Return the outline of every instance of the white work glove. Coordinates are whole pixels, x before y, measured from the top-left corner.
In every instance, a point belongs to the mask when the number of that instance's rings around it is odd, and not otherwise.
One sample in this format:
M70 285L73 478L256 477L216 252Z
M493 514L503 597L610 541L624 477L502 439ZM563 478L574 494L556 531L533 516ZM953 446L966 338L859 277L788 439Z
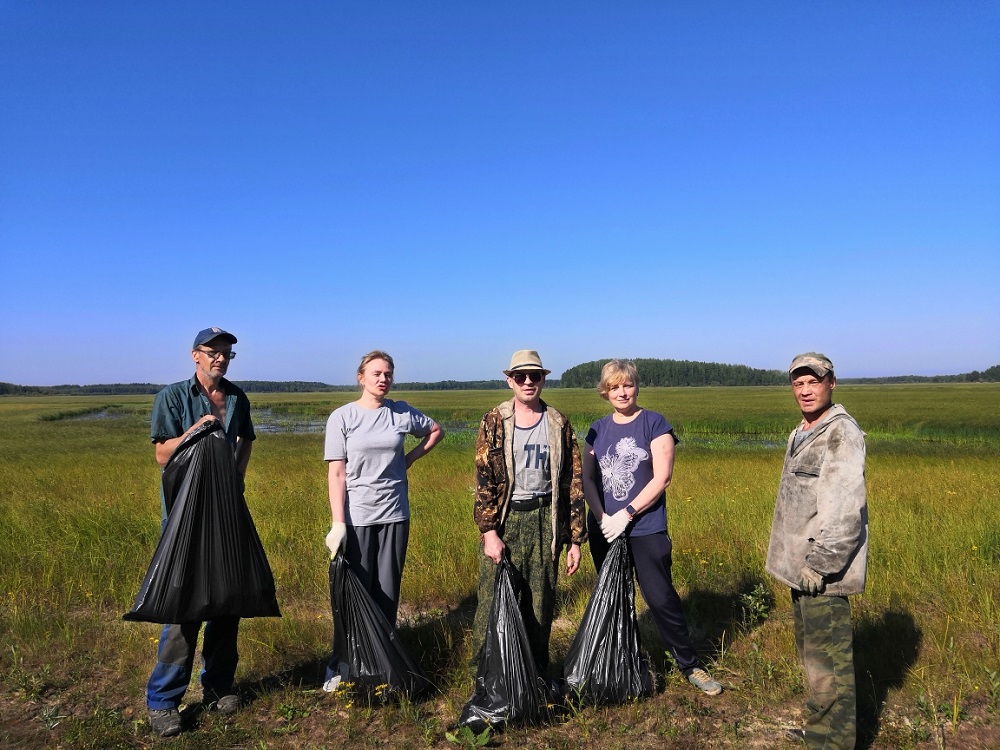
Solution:
M807 566L803 566L799 575L800 579L799 584L800 589L805 593L812 595L820 594L825 588L824 576Z
M326 544L331 554L331 559L335 558L339 551L343 548L346 535L346 523L333 521L330 530L325 539Z
M631 519L628 513L624 508L611 515L607 514L603 516L600 523L603 535L608 542L612 542L623 534L630 523Z

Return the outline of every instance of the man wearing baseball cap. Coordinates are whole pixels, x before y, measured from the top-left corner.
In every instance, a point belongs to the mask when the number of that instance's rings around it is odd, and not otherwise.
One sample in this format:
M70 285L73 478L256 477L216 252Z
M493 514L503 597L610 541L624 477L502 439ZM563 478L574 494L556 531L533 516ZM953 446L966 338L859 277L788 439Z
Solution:
M578 443L569 419L539 398L550 370L544 368L536 350L515 351L505 374L514 396L483 416L478 432L475 457L476 480L474 518L481 534L482 552L478 590L478 602L473 631L473 659L477 657L483 644L491 608L496 569L505 552L523 583L518 595L532 653L541 674L546 674L549 662L549 639L554 611L556 582L562 547L567 547L567 575L575 574L580 562L580 546L586 539L586 509L581 476L581 461Z
M811 690L805 727L786 730L787 737L804 741L809 748L844 749L856 747L857 719L852 630L849 595L862 593L865 587L868 541L868 517L866 500L864 432L841 405L833 403L832 396L837 383L832 362L824 354L809 352L795 356L789 368L790 383L803 419L789 438L775 507L766 564L768 572L791 589L796 646Z
M218 421L234 453L239 477L245 476L255 434L251 419L249 400L243 391L224 377L230 362L236 355L232 348L237 341L236 336L216 326L199 331L195 336L191 355L197 369L191 378L164 387L156 396L151 415L151 439L154 445L157 463L163 468L184 438L204 423ZM190 680L201 623L166 624L160 636L157 662L147 684L147 703L150 724L154 733L163 736L178 735L182 728L179 707ZM238 659L237 640L239 617L215 619L205 624L202 681L204 707L231 714L240 707L240 699L232 688ZM161 487L162 516L165 525L166 509Z

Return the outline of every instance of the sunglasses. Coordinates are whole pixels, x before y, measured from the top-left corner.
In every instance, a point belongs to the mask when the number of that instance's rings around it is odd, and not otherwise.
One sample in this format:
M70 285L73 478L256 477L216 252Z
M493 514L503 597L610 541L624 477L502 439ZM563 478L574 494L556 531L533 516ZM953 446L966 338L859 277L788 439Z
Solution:
M526 379L530 380L531 383L536 384L540 382L544 379L544 374L540 371L532 371L528 372L517 372L511 375L511 378L519 385L523 385Z

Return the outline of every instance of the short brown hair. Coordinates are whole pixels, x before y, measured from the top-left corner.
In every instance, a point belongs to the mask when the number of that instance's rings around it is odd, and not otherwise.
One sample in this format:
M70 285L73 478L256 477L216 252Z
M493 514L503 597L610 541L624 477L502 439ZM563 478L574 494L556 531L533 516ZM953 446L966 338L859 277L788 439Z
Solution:
M635 386L639 386L637 368L631 360L617 359L611 359L602 368L600 381L597 389L600 396L606 400L610 399L608 395L613 387L627 381L631 382Z

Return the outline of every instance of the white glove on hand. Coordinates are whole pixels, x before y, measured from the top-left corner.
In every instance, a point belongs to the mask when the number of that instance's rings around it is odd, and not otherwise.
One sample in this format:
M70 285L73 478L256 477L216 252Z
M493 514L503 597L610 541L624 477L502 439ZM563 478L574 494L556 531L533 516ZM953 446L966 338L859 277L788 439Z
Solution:
M799 586L803 592L812 595L820 594L825 588L825 582L822 575L807 566L803 566L799 574L800 578Z
M603 535L608 542L612 542L623 534L632 519L624 508L611 515L605 514L602 518L600 523Z
M335 558L339 551L344 545L344 541L346 537L346 523L342 522L332 522L331 530L327 535L325 539L326 544L331 554L331 559Z

